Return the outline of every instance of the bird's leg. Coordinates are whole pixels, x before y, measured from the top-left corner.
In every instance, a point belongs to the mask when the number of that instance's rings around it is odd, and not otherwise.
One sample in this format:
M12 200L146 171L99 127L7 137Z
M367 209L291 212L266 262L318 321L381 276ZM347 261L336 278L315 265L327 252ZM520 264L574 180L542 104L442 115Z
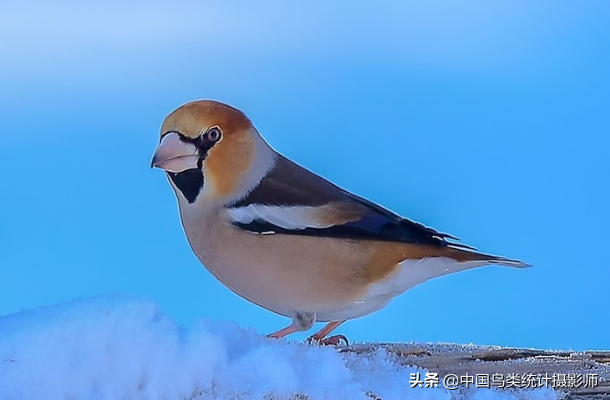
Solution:
M284 337L290 334L298 331L298 330L292 323L291 325L282 329L267 335L267 338L272 338L279 339Z
M316 314L311 312L293 311L291 317L292 315L292 321L291 325L276 332L267 335L268 338L282 338L292 333L299 331L304 331L310 329L313 325L316 319Z
M346 346L350 346L348 340L344 335L335 335L327 338L325 337L329 334L340 325L346 321L343 320L339 321L334 321L330 322L319 331L306 340L310 343L315 342L321 345L331 345L338 346L342 341L345 342Z

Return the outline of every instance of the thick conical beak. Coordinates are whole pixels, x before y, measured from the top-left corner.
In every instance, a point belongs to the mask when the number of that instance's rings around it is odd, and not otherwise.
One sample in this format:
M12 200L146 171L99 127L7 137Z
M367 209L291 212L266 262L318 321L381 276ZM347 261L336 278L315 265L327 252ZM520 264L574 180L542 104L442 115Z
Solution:
M192 144L182 141L177 133L172 132L164 136L155 152L151 163L151 167L159 168L170 172L177 173L190 169L198 168L199 154L197 148Z

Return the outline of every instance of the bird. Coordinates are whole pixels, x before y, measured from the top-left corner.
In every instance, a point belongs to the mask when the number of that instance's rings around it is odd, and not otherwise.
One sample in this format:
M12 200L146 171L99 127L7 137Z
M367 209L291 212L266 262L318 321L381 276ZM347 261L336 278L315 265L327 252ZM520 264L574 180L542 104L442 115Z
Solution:
M315 322L326 322L323 328L309 337L309 341L321 344L337 344L348 339L341 335L327 336L344 322L381 310L395 297L430 279L490 264L524 269L530 265L521 261L478 252L475 248L461 243L457 238L403 217L371 201L345 190L283 156L266 142L248 117L239 109L215 100L197 100L182 105L169 114L162 123L159 142L150 165L164 171L176 196L182 225L191 248L202 264L223 284L239 296L268 310L291 319L290 325L266 336L279 339L296 332L310 330Z

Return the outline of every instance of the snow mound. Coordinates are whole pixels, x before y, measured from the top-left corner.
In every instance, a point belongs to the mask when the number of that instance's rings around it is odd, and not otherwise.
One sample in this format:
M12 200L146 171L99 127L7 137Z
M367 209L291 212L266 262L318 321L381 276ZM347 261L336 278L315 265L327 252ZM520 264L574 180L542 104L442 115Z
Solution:
M365 357L350 353L341 353L334 349L265 338L252 330L243 329L232 323L202 321L187 329L177 325L149 301L119 298L78 301L0 317L0 400L59 399L95 400L108 399L184 400L225 399L311 399L389 400L398 399L470 399L475 400L554 399L558 396L551 390L500 392L488 389L459 393L440 388L409 388L410 373L423 371L400 365L381 349L374 354Z

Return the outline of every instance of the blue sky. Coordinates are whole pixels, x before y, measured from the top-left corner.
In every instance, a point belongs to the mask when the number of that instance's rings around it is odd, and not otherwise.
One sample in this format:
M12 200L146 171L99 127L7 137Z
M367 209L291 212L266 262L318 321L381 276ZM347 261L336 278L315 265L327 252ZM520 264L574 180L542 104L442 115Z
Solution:
M383 311L345 324L339 331L356 341L435 341L574 349L609 348L608 323L602 316L610 301L610 269L605 255L609 240L610 52L610 5L604 1L573 2L563 1L429 1L418 4L353 2L351 6L320 1L295 4L268 1L188 2L74 2L0 4L0 164L3 174L0 196L0 315L72 299L121 293L154 299L171 316L186 326L199 318L232 320L266 334L289 322L244 301L214 280L191 252L180 227L175 199L161 171L148 169L162 119L180 103L208 97L238 106L248 114L265 138L279 151L334 182L410 218L455 235L484 251L522 259L536 266L532 269L485 268L431 281L399 297Z

